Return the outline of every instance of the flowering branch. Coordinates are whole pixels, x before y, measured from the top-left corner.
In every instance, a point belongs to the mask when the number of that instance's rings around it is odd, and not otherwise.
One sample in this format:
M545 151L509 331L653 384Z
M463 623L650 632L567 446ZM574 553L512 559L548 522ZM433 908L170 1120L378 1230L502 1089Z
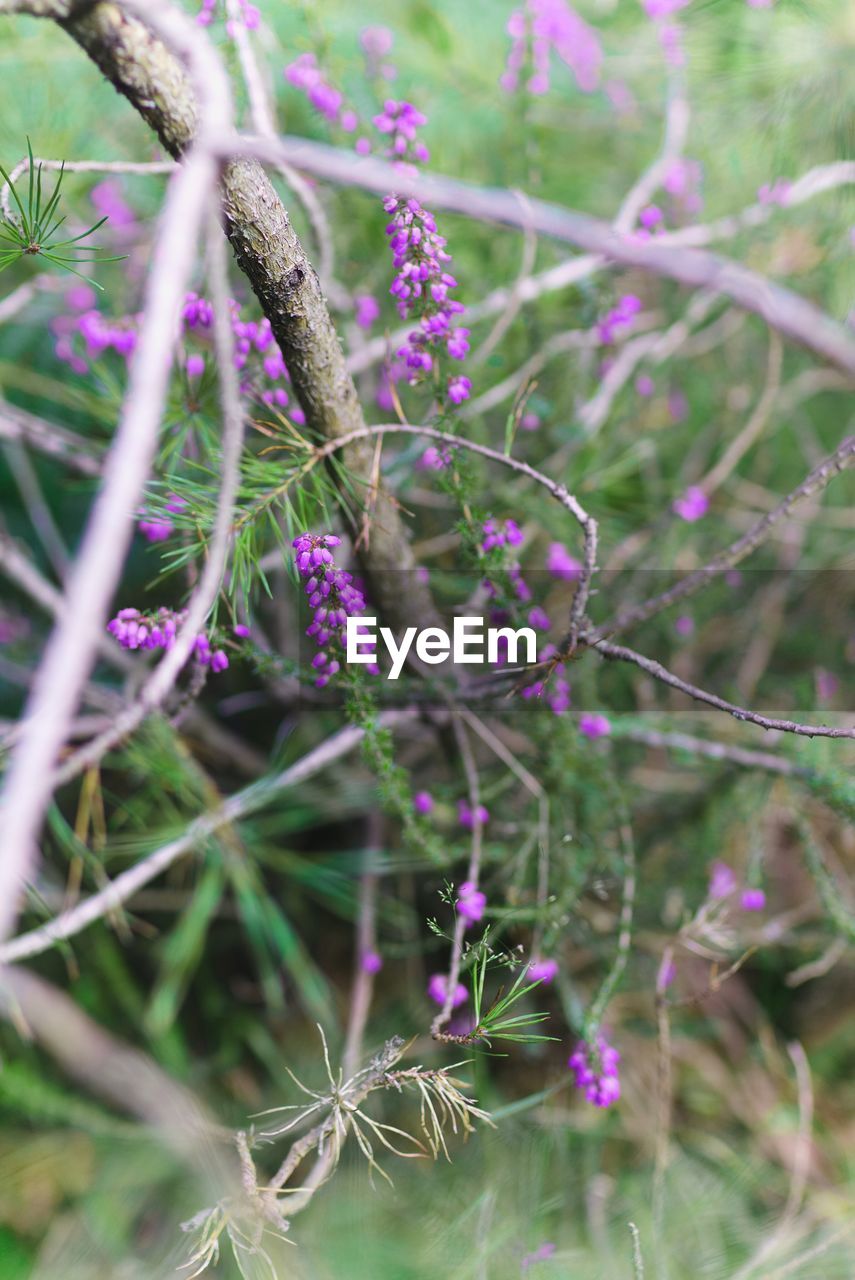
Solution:
M286 136L273 144L262 140L228 138L221 143L224 156L238 151L273 164L283 157L300 168L332 181L381 193L393 188L404 194L413 195L432 206L452 210L482 221L518 227L530 226L537 234L568 242L619 265L635 267L694 288L702 288L728 297L742 309L760 315L770 327L848 373L855 373L855 340L844 328L807 300L736 262L699 249L678 247L664 236L643 241L621 234L609 224L585 214L530 197L524 211L513 193L503 189L479 187L434 173L405 177L384 161L376 158L359 158L319 142Z

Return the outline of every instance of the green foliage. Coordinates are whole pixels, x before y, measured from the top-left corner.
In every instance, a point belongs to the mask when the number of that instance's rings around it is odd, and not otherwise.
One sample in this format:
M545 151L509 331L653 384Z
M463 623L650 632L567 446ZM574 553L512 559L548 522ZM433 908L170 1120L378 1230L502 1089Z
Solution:
M97 257L100 252L97 246L82 243L107 222L104 216L78 235L62 238L56 237L67 217L59 212L60 198L64 167L60 169L50 197L42 189L42 164L35 164L31 146L28 138L28 183L25 206L8 172L0 164L0 173L18 211L18 218L3 216L0 220L0 240L10 247L0 248L0 271L23 258L39 257L86 280L91 277L78 270L77 266L121 260L121 256ZM93 280L99 290L104 287Z

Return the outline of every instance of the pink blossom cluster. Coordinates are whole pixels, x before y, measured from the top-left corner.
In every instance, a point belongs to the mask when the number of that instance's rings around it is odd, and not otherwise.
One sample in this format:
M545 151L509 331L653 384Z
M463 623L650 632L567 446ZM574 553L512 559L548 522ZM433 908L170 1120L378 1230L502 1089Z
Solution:
M448 992L448 977L444 974L433 974L429 980L427 989L430 999L440 1006L444 1006ZM466 986L459 982L455 986L451 1003L451 1009L456 1008L467 1000L469 992Z
M551 983L557 975L559 970L558 962L554 959L545 959L533 960L528 967L528 978L533 982L541 982L547 984Z
M339 659L344 647L343 638L348 616L357 617L365 612L365 599L360 586L349 572L335 566L333 550L342 540L333 534L315 535L305 532L293 540L296 567L304 583L304 588L313 617L305 633L314 639L319 650L310 663L316 675L314 682L317 688L324 688L341 669ZM378 668L373 663L367 665L367 670L375 674Z
M488 822L490 816L488 810L483 804L479 804L474 812L470 806L466 801L461 800L458 804L458 819L461 826L468 830L472 830L475 823L476 814L479 822L482 826Z
M585 712L580 716L579 727L580 733L593 740L609 735L611 731L611 723L605 715L598 713Z
M124 608L107 624L107 629L121 646L130 650L145 649L169 649L173 647L178 630L186 619L187 610L177 611L164 607L152 613L145 613L135 608ZM230 659L222 648L212 649L210 637L205 633L200 633L194 642L193 655L198 665L210 667L211 672L218 673L228 668Z
M360 34L360 44L364 52L366 64L366 73L369 79L381 78L388 81L394 79L397 74L396 68L385 60L391 52L394 44L394 34L388 27L377 25L365 27Z
M512 519L507 519L503 522L499 522L490 517L482 526L482 534L481 551L485 554L494 549L499 547L520 545L523 540L523 534L517 523Z
M610 345L614 343L618 332L622 331L631 325L642 308L641 300L635 295L629 294L622 296L614 307L596 322L596 334L601 344Z
M385 154L389 159L410 164L426 164L431 156L428 149L417 137L417 130L427 124L427 117L408 101L402 100L386 99L382 111L373 117L373 124L380 133L388 136L389 141Z
M550 85L550 57L553 50L570 69L579 89L585 92L593 92L598 87L603 54L598 35L565 0L527 0L526 5L512 13L506 28L512 42L500 84L507 93L517 90L521 71L530 61L533 71L525 86L531 94L540 95L548 92Z
M383 201L384 210L393 217L386 228L396 273L389 292L396 298L399 314L405 319L418 315L420 328L409 333L407 344L398 350L397 356L404 361L411 382L418 382L433 371L435 350L444 349L452 359L463 360L469 349L469 330L455 325L452 318L464 310L463 305L449 296L451 290L457 287L457 280L444 267L452 260L445 249L446 239L438 234L434 217L413 198L405 200L390 194ZM447 380L446 394L451 403L458 404L469 397L472 383L466 376L454 375Z
M465 881L459 886L456 907L459 915L466 923L467 927L480 921L483 917L487 902L486 895L478 889L475 883L471 881Z
M711 899L722 901L732 897L740 887L739 880L734 870L725 862L718 860L712 864L708 890L708 894ZM762 911L766 904L766 896L762 888L745 884L740 893L740 904L743 910L753 912Z
M57 357L80 375L89 372L90 362L112 349L128 360L135 349L137 341L138 316L128 316L115 320L108 319L96 308L96 294L90 286L81 282L71 287L64 296L69 309L68 313L53 317L49 325L55 339L54 350ZM76 340L82 338L82 347Z
M152 516L142 513L142 517L138 522L137 528L139 532L147 541L155 543L167 540L174 533L174 523L166 516ZM179 514L187 508L186 500L175 494L169 494L164 509L171 514Z
M344 106L343 94L327 81L318 65L316 55L311 52L305 52L284 68L284 75L287 81L305 94L311 106L329 121L338 125L347 132L355 131L359 122L356 112Z
M573 1073L575 1086L584 1091L587 1102L599 1107L607 1107L620 1098L620 1086L618 1072L619 1052L607 1042L603 1035L598 1035L593 1045L580 1040L568 1060L568 1066Z
M252 30L256 29L260 26L261 14L257 6L246 0L238 0L240 13L239 19L246 28ZM197 16L197 24L204 26L210 26L215 17L218 0L202 0L201 9ZM227 33L232 37L234 33L234 23L230 20L226 26Z
M675 500L672 505L672 511L685 521L692 523L702 518L709 509L709 500L703 489L698 486L689 486L681 497Z

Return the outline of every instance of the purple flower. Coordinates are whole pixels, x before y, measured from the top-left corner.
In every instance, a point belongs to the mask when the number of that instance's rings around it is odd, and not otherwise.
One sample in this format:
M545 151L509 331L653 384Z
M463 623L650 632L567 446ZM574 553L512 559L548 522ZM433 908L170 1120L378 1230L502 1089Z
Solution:
M318 535L303 533L293 540L296 567L302 579L313 617L306 634L314 638L319 650L310 664L316 673L315 686L323 689L340 670L339 659L344 648L343 638L348 617L359 617L365 611L365 600L361 587L349 572L336 567L332 550L341 544L341 539L334 534ZM376 674L377 667L372 663L365 669Z
M755 887L748 887L741 893L740 903L743 910L753 912L758 912L764 910L766 903L766 897L765 893L761 888Z
M823 701L827 701L833 698L836 694L839 688L839 681L836 675L822 668L817 668L814 674L816 693L818 698Z
M163 649L168 650L173 647L178 629L185 622L187 611L183 610L177 612L165 607L145 614L134 607L120 609L107 625L107 630L122 647L131 650L145 649L150 650ZM227 669L229 662L226 653L219 649L212 651L209 637L202 632L193 643L192 655L200 666L209 666L212 672L217 673Z
M603 1035L598 1035L593 1045L582 1041L578 1042L568 1061L568 1065L573 1074L576 1087L583 1090L587 1101L598 1107L606 1107L617 1101L621 1095L618 1074L620 1055L614 1047L610 1046Z
M553 578L565 581L577 581L581 575L583 567L581 563L572 556L564 545L553 541L550 545L545 564L547 570Z
M697 486L690 486L681 497L675 500L671 507L674 513L687 522L694 522L702 518L709 509L709 500L704 490Z
M655 205L650 205L641 210L639 217L639 221L645 229L651 230L660 224L664 222L664 215L661 209Z
M305 52L283 69L287 81L305 94L311 106L332 123L340 123L351 132L356 126L354 112L342 111L343 95L326 81L317 63L316 56L311 52Z
M712 865L711 873L708 890L709 896L714 899L723 899L729 897L737 888L737 878L731 867L721 860L717 860Z
M174 531L174 524L167 519L143 519L138 522L138 530L148 542L155 543L167 540Z
M531 1266L539 1262L546 1261L553 1257L556 1251L555 1243L545 1242L534 1251L524 1256L521 1261L521 1271L525 1272Z
M557 975L559 968L558 962L554 959L532 961L528 967L528 978L533 982L551 983Z
M450 292L457 287L457 281L446 269L451 260L445 249L446 239L438 234L434 217L413 198L406 200L390 194L383 201L384 210L393 217L386 228L396 274L390 289L402 319L418 317L420 327L409 332L407 342L395 353L411 383L417 383L433 372L436 353L444 348L449 358L463 360L469 350L468 329L455 327L454 318L464 310L461 303L451 298ZM447 381L447 397L457 405L470 396L471 380L458 374Z
M90 199L99 217L107 217L114 227L118 228L127 229L136 227L136 216L133 210L123 198L119 182L114 179L106 179L91 189Z
M580 716L579 729L582 734L593 739L609 735L611 731L611 723L604 714L585 712Z
M389 99L384 102L383 112L373 117L373 123L379 132L389 136L389 143L385 153L389 159L410 164L427 163L430 157L428 149L417 137L417 130L427 124L427 117L408 102Z
M597 336L601 344L608 345L613 344L618 333L632 325L635 317L642 309L642 302L636 295L628 294L621 297L615 307L599 320L596 325Z
M375 950L368 950L363 953L361 957L360 964L361 970L367 974L373 975L379 972L383 966L383 960L379 953Z
M458 802L458 819L461 826L468 830L472 830L474 826L475 816L467 801L462 800ZM490 814L483 804L479 804L476 811L478 821L482 826L488 822Z
M476 885L469 880L460 885L456 905L459 915L466 921L468 925L476 923L482 919L486 906L486 895L477 889Z
M674 622L674 629L678 635L685 638L693 634L695 627L694 619L689 615L679 615Z
M449 378L447 386L447 396L450 401L456 405L460 404L470 397L472 383L468 377L461 375L456 375Z
M233 631L234 635L242 639L248 638L250 635L250 629L246 624L240 623L234 624Z
M227 654L222 650L216 650L211 654L210 661L210 668L213 673L218 673L228 668L229 664L229 660Z
M444 974L433 974L429 981L427 991L430 999L439 1005L444 1006L448 990L448 977ZM468 990L463 984L458 982L455 988L451 1004L452 1009L457 1007L468 999Z
M526 87L534 96L546 93L550 86L550 59L552 51L569 67L581 92L593 92L598 86L603 53L597 34L565 0L527 0L526 7L513 12L507 24L507 30L512 42L500 84L504 92L512 92L518 87L520 71L527 65L533 65L533 70Z
M644 398L648 398L653 395L655 388L654 380L647 374L640 374L635 381L635 388L637 393Z
M530 626L537 630L548 631L551 626L551 622L545 611L540 606L536 606L529 611L528 620Z
M541 419L539 415L532 411L527 411L522 416L519 424L521 429L528 431L533 431L538 429L541 424Z
M355 322L361 328L368 330L380 316L380 307L375 297L369 294L363 294L355 296Z
M185 368L188 376L193 377L201 376L204 372L205 368L205 361L203 355L194 353L189 355L186 360Z
M434 809L434 802L433 798L429 792L423 790L415 793L413 797L413 805L416 812L422 815L429 815Z

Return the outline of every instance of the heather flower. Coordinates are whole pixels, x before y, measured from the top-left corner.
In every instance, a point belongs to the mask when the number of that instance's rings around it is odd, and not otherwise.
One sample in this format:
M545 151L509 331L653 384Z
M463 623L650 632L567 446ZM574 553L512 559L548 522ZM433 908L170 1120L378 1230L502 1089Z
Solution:
M690 486L680 498L676 499L672 505L672 509L679 517L688 522L694 522L702 518L707 512L709 508L709 500L703 489L698 486Z
M710 898L721 899L728 897L737 889L737 878L732 868L722 860L717 860L712 865L708 891Z
M644 398L648 398L654 394L655 388L655 383L651 376L647 374L640 374L635 381L635 389L638 394Z
M373 117L373 123L379 132L389 137L389 144L385 152L388 159L413 164L427 163L430 157L428 149L417 137L417 130L427 124L427 117L409 102L389 99L384 102L383 112Z
M429 981L427 991L430 999L441 1006L445 1005L448 989L448 977L444 974L433 974ZM452 1009L457 1007L466 1001L468 997L468 990L463 984L458 982L455 987L451 1004Z
M583 1090L587 1101L598 1107L606 1107L617 1101L621 1095L618 1074L619 1052L607 1042L603 1035L598 1035L593 1045L580 1040L567 1062L573 1074L576 1087Z
M415 465L415 470L444 470L449 464L450 458L447 450L443 450L433 446L428 446L417 461Z
M138 522L138 530L147 541L155 543L167 540L173 533L174 527L171 521L165 520L149 520L145 519Z
M765 893L761 888L755 887L749 887L744 889L741 895L740 904L743 910L752 912L756 912L764 910L766 903L766 897Z
M570 69L580 90L591 93L598 87L603 54L597 34L565 0L527 0L526 6L513 12L506 27L512 43L500 83L505 92L512 92L518 87L519 75L530 55L534 70L526 86L530 93L538 95L548 92L550 85L550 57L553 50Z
M549 959L532 961L528 967L528 978L533 982L542 982L548 984L552 982L558 973L559 967L558 962L554 959Z
M564 545L553 541L550 545L546 558L545 567L552 577L564 581L577 581L581 575L583 567L581 563L572 556Z
M482 827L489 819L489 813L484 805L479 804L474 815L472 809L466 801L461 800L458 804L458 819L461 826L468 830L472 830L475 822L475 814L477 814L477 818Z
M664 189L684 212L691 215L699 213L704 205L700 190L703 173L701 164L697 161L679 157L671 165L664 176L662 184Z
M341 669L340 658L344 648L343 638L348 617L359 617L365 610L365 597L350 573L335 566L333 551L342 541L334 534L318 535L303 533L293 540L296 567L302 579L313 617L305 633L314 639L319 651L311 661L316 688L324 688ZM376 674L377 668L372 662L366 669Z
M519 425L521 429L528 431L533 431L538 429L541 424L541 419L539 415L532 411L527 411L521 417Z
M394 36L391 30L384 26L370 26L363 29L360 35L360 43L365 54L367 75L371 78L378 76L387 80L393 80L397 74L395 67L391 64L383 61L392 50L394 42Z
M693 618L689 615L680 615L675 619L674 628L678 635L685 638L692 635L695 629L695 623Z
M604 345L610 345L614 343L618 333L632 325L635 317L642 309L641 300L635 295L630 294L622 296L613 308L597 321L596 330L599 341Z
M311 52L305 52L284 68L284 76L289 83L304 92L311 106L329 121L342 125L349 133L355 129L358 121L355 113L343 108L343 94L328 83L318 66L315 54Z
M458 913L469 925L476 923L482 919L486 906L486 895L477 889L476 885L469 880L460 884L456 905Z
M361 955L360 966L363 972L367 974L373 975L379 972L383 966L383 960L379 953L375 950L368 950Z
M188 355L185 363L185 367L188 377L197 377L203 375L205 368L205 361L203 355L196 353Z
M355 302L355 322L361 328L369 330L380 315L380 307L376 299L370 294L356 295Z
M512 519L508 519L501 523L491 518L484 522L482 529L481 551L485 554L496 548L521 544L523 540L523 534L516 522Z
M525 1272L529 1267L539 1262L546 1261L553 1257L556 1251L556 1247L554 1243L548 1242L544 1242L537 1249L530 1253L523 1256L521 1263L521 1271Z
M652 230L664 222L664 215L661 209L655 205L650 205L641 210L639 217L639 221L644 228L648 230Z
M239 638L244 639L250 637L250 629L246 624L238 623L233 626L233 634Z
M585 712L580 716L579 729L582 734L592 739L596 739L611 734L611 723L604 714Z
M176 611L163 607L153 612L144 613L133 607L121 609L107 625L107 629L121 646L130 650L144 649L148 650L163 649L168 650L173 647L177 633L187 616L187 610ZM226 653L220 649L212 650L210 638L202 632L195 640L192 651L193 658L200 666L208 666L215 674L227 669L229 662Z
M528 612L528 621L530 626L537 630L549 631L551 625L551 621L545 611L540 606L536 606Z
M120 182L109 178L95 185L90 192L90 199L99 217L108 218L112 227L127 231L136 228L137 222L135 213L122 196Z
M423 790L415 793L413 797L413 805L416 812L422 815L428 815L434 810L434 800L429 792Z
M470 397L472 383L468 377L461 375L454 375L448 379L447 388L447 398L457 406ZM449 353L451 353L451 348L449 345Z
M463 305L450 297L450 291L457 287L457 280L444 268L451 260L445 249L446 239L438 234L434 217L414 199L403 200L393 194L383 200L384 210L393 217L386 228L396 274L390 289L402 319L418 316L420 327L408 333L407 343L396 352L411 383L418 383L433 372L435 353L443 349L450 358L463 361L469 349L469 330L454 325L454 317L464 310ZM471 394L471 381L462 374L448 378L446 393L452 404L461 404Z

